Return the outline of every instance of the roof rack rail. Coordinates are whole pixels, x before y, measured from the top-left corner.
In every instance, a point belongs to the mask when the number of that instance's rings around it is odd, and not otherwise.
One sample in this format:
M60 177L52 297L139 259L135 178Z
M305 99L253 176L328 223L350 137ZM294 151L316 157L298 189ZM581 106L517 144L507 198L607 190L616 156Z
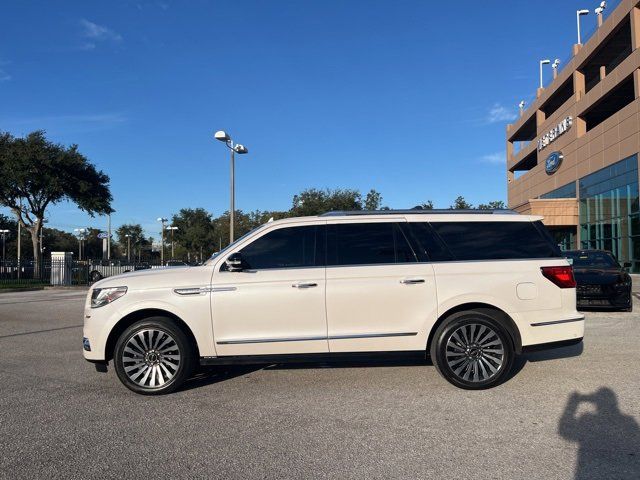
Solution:
M322 217L335 216L352 216L373 215L414 214L426 214L430 215L437 214L477 214L481 215L500 214L517 214L519 213L511 209L489 209L485 210L475 209L400 209L396 210L378 210L374 211L366 210L344 211L331 211L318 215Z

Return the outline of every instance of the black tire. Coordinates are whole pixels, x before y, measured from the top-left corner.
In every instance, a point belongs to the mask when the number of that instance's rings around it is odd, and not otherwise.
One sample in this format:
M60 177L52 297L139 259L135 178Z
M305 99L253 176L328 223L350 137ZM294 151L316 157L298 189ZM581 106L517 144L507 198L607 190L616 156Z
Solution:
M512 338L503 325L497 318L497 312L482 309L458 312L451 315L438 327L431 342L430 353L433 363L440 374L452 384L460 388L474 390L491 388L505 381L513 366L515 351Z
M101 280L103 277L100 272L96 271L92 271L90 274L90 280L94 283Z
M192 374L195 363L195 349L187 335L171 320L165 317L149 317L135 323L125 330L117 340L114 352L114 363L116 372L121 382L129 389L139 394L152 395L164 394L172 392L179 388Z

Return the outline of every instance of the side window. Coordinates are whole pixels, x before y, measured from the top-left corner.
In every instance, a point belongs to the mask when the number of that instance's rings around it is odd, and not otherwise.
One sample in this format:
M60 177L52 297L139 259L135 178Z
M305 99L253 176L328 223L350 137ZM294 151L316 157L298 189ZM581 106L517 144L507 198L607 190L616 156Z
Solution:
M282 228L269 232L240 250L246 269L273 269L324 266L325 257L324 250L325 241L324 234L325 230L324 225L314 225L296 227Z
M410 263L417 261L414 253L398 224L389 222L390 223L360 223L328 225L328 256L327 261L328 265L360 265Z
M426 222L411 222L408 224L410 228L418 248L417 254L421 262L422 261L448 261L453 259L450 253L434 233L432 227Z
M522 259L559 257L558 252L540 232L532 222L526 221L516 222L430 222L433 229L443 241L453 255L456 260Z

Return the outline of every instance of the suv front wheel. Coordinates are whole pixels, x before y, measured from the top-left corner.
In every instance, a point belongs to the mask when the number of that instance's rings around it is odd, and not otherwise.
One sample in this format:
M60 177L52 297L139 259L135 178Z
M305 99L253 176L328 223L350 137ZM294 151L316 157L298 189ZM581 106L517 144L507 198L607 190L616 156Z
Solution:
M512 368L515 353L512 338L491 311L482 311L471 310L454 313L438 327L433 338L430 351L431 358L439 373L453 385L466 389L484 389L493 387L504 381Z
M162 394L171 392L177 389L192 374L194 363L194 350L189 340L183 331L170 320L163 317L150 317L133 324L122 333L116 344L114 354L114 361L116 373L123 384L132 391L143 394Z

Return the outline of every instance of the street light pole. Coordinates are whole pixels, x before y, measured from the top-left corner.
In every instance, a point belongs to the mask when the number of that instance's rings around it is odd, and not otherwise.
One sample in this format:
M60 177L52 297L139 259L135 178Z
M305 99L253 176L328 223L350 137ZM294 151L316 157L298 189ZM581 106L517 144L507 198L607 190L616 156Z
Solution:
M549 64L550 62L550 60L549 59L539 60L539 64L540 84L540 89L544 88L543 85L543 65L545 64Z
M218 131L214 133L214 138L225 143L225 145L231 150L230 165L230 242L231 244L234 240L235 200L235 153L242 154L248 153L248 149L243 145L234 143L231 137L225 131Z
M127 259L129 263L130 261L130 239L131 235L130 234L126 234L125 236L127 239Z
M6 265L5 261L6 259L6 250L5 246L6 242L6 234L9 233L9 230L5 229L1 230L0 229L0 234L2 234L2 263L3 269Z
M175 226L171 226L166 229L171 231L171 260L175 259L174 258L174 231L179 229Z
M78 228L73 231L77 232L79 244L78 260L82 260L83 246L83 242L85 237L85 233L89 230L85 228Z
M156 221L161 222L162 226L161 235L161 265L164 266L164 239L165 223L169 220L160 216Z
M583 9L582 10L578 10L576 13L577 29L577 34L578 44L581 44L580 20L581 15L585 15L589 14L589 10Z

